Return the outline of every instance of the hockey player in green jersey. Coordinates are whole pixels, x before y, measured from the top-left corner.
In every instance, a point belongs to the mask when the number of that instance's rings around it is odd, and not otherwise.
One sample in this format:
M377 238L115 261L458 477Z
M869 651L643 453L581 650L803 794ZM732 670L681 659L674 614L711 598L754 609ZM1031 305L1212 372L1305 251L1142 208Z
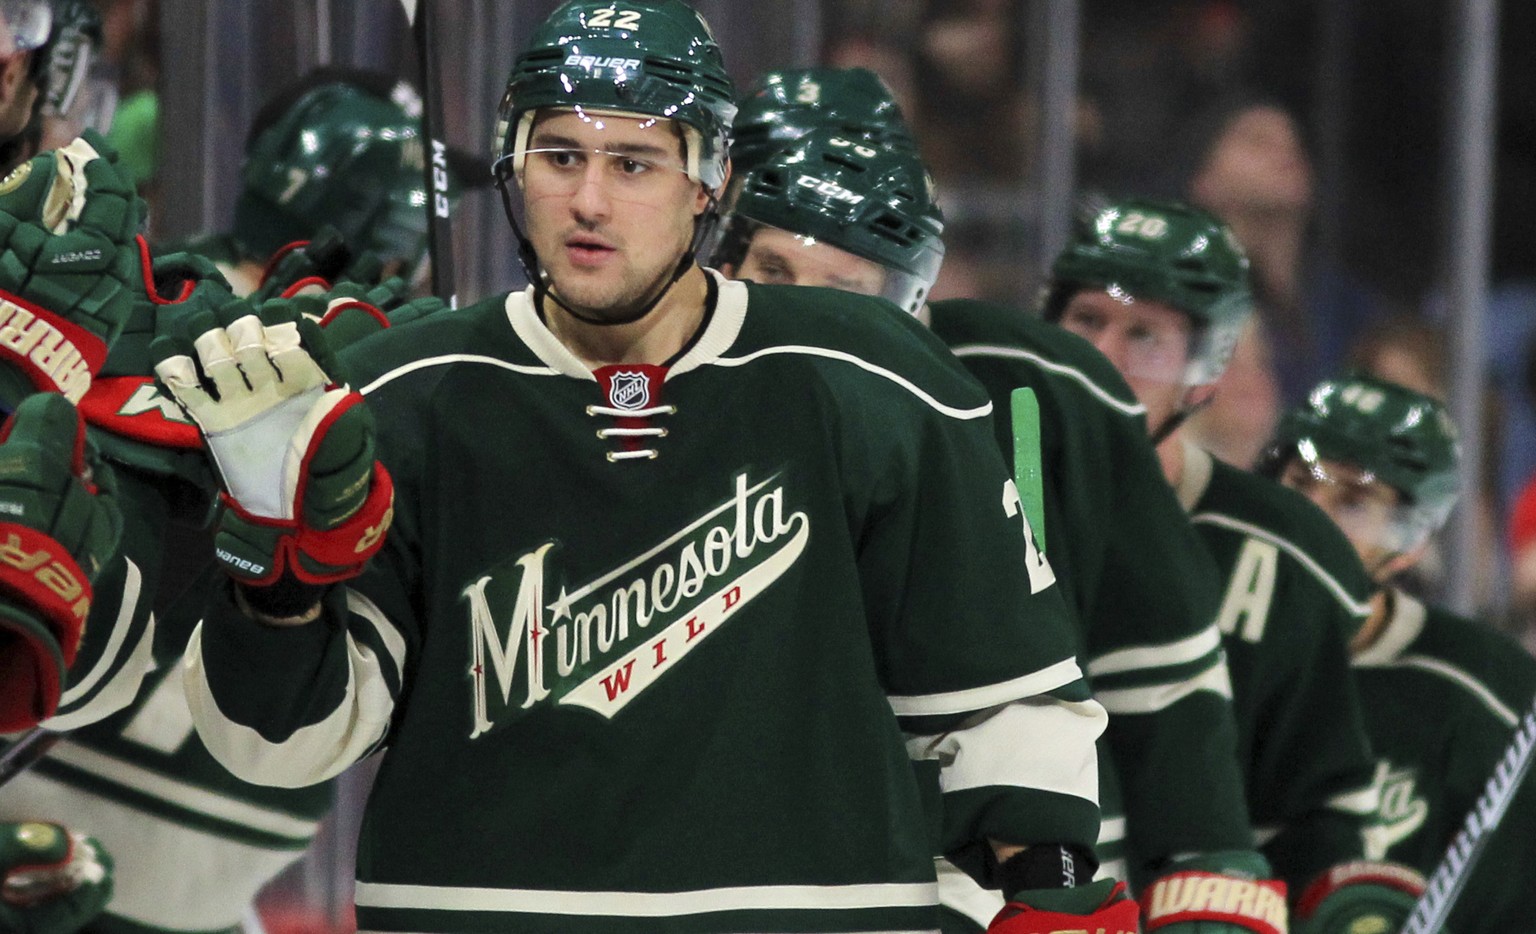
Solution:
M1488 626L1420 602L1391 582L1421 558L1430 535L1444 523L1459 494L1459 450L1454 427L1444 407L1432 398L1369 375L1356 374L1317 385L1303 404L1284 414L1264 468L1317 504L1339 525L1378 584L1370 599L1370 615L1350 643L1351 660L1377 762L1382 807L1367 834L1367 855L1401 862L1427 874L1434 869L1493 774L1519 720L1536 695L1536 664L1519 644ZM1528 779L1502 818L1446 925L1457 934L1492 934L1522 929L1536 913L1536 891L1522 881L1536 877L1536 794Z
M161 349L157 372L205 431L228 488L218 556L236 582L217 596L187 651L188 691L199 733L225 765L254 782L296 786L323 780L374 749L385 749L359 846L359 927L422 931L918 931L937 927L934 847L977 852L1013 900L993 925L1003 934L1075 927L1133 932L1136 908L1112 885L1087 880L1097 815L1093 743L1105 720L1076 667L1066 609L992 440L986 395L920 326L887 305L834 292L729 283L693 262L727 178L731 86L704 21L677 0L623 5L581 0L560 6L515 63L501 113L497 170L532 286L383 334L346 355L360 394L326 381L330 361L310 327L236 300Z
M1079 652L1086 660L1096 696L1112 714L1103 749L1119 757L1132 811L1106 810L1098 847L1102 874L1126 877L1128 843L1132 879L1143 882L1184 869L1264 876L1268 866L1253 850L1238 768L1228 677L1213 619L1218 599L1214 567L1164 480L1148 440L1141 407L1110 364L1078 338L1035 318L971 300L922 303L943 257L942 225L924 168L913 148L880 144L906 135L878 127L895 105L872 106L870 93L845 94L844 85L859 76L832 69L811 69L759 80L767 90L744 98L737 138L794 138L775 154L749 149L750 162L740 163L716 260L723 272L762 282L788 281L885 296L917 314L985 385L1000 412L1007 412L1012 389L1029 385L1041 404L1046 527L1066 530L1050 552L1079 616ZM946 930L980 930L997 911L1002 900L945 860L939 867ZM785 120L783 100L800 101L811 96L825 109L830 126L816 127L817 107L801 102ZM1014 448L1007 418L994 420L999 442L1010 459ZM1274 919L1258 909L1249 922L1261 930ZM1224 916L1222 931L1251 929ZM1198 920L1211 925L1222 913L1214 907ZM1119 803L1113 786L1105 785L1104 798ZM1267 905L1284 919L1283 901Z
M1053 265L1044 316L1089 340L1121 371L1143 405L1166 476L1223 570L1226 593L1217 619L1229 658L1249 809L1265 853L1289 886L1298 931L1347 931L1355 922L1390 931L1400 924L1417 893L1417 883L1400 866L1363 862L1364 823L1376 810L1372 760L1343 642L1367 615L1369 583L1361 564L1339 531L1304 498L1266 479L1225 465L1184 441L1177 427L1210 393L1252 308L1245 257L1224 224L1202 211L1174 203L1132 200L1109 204L1080 226ZM1147 912L1153 923L1172 900L1160 904L1155 891Z

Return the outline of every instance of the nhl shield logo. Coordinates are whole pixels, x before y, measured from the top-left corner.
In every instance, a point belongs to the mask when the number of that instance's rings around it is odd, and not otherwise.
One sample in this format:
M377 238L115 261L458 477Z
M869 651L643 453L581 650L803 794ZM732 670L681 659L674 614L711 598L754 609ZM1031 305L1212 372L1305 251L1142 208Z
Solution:
M611 380L609 396L613 407L629 411L639 410L647 407L650 401L649 380L644 372L626 372L614 372Z

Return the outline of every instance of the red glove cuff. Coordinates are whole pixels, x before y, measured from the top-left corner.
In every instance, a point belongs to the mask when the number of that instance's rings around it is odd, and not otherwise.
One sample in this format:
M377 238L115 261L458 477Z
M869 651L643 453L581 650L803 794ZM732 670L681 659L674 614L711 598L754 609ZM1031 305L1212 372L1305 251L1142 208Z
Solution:
M1231 924L1261 934L1287 934L1286 884L1278 880L1254 880L1203 871L1182 871L1170 874L1157 880L1142 897L1146 929L1150 933L1169 925L1184 922L1209 921Z
M92 378L104 365L107 355L106 343L90 331L12 293L0 289L0 362L7 362L19 369L38 390L57 392L77 404L90 387Z
M381 548L393 516L394 491L391 477L381 463L374 461L369 494L362 505L342 525L326 530L308 528L299 520L281 520L255 515L247 511L226 492L221 495L224 506L252 525L283 530L277 541L271 564L260 578L240 578L248 586L267 586L281 578L286 571L302 582L310 584L330 584L349 579L361 573L367 561ZM325 565L331 570L317 571L300 560L301 556L313 564Z
M1067 934L1071 932L1091 932L1095 934L1138 934L1138 904L1125 896L1124 882L1116 884L1109 898L1091 915L1069 914L1038 909L1020 902L1008 902L987 928L987 934Z
M1298 918L1309 918L1327 897L1344 887L1357 884L1375 884L1400 891L1414 898L1420 897L1428 885L1422 874L1408 866L1389 862L1354 861L1336 865L1310 883L1298 901L1296 912Z
M7 522L0 522L0 591L18 597L28 607L38 612L56 637L66 665L73 663L88 616L92 600L92 587L89 579L71 555L53 538L31 527Z

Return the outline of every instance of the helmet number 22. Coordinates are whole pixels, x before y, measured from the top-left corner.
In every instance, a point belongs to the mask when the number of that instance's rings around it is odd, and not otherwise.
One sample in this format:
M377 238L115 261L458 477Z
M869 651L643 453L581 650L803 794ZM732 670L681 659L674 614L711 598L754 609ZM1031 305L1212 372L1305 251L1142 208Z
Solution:
M592 12L586 20L586 26L595 28L638 29L640 25L641 12L632 10L618 10L611 8L604 8Z

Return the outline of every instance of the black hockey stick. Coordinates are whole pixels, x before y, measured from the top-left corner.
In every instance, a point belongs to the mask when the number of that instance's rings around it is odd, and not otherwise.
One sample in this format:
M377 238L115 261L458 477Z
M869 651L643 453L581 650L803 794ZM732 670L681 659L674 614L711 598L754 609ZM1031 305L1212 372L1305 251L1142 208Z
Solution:
M22 735L0 755L0 786L2 786L40 760L65 735L40 728L34 727Z
M422 107L421 125L425 146L424 174L428 217L428 250L431 264L433 293L453 308L457 308L457 300L452 238L448 159L443 122L442 94L437 50L435 0L401 0L411 25L418 58Z
M1515 730L1514 737L1500 758L1482 793L1438 865L1429 877L1426 890L1416 904L1400 934L1439 934L1456 903L1490 838L1518 792L1536 757L1536 709L1528 709Z

